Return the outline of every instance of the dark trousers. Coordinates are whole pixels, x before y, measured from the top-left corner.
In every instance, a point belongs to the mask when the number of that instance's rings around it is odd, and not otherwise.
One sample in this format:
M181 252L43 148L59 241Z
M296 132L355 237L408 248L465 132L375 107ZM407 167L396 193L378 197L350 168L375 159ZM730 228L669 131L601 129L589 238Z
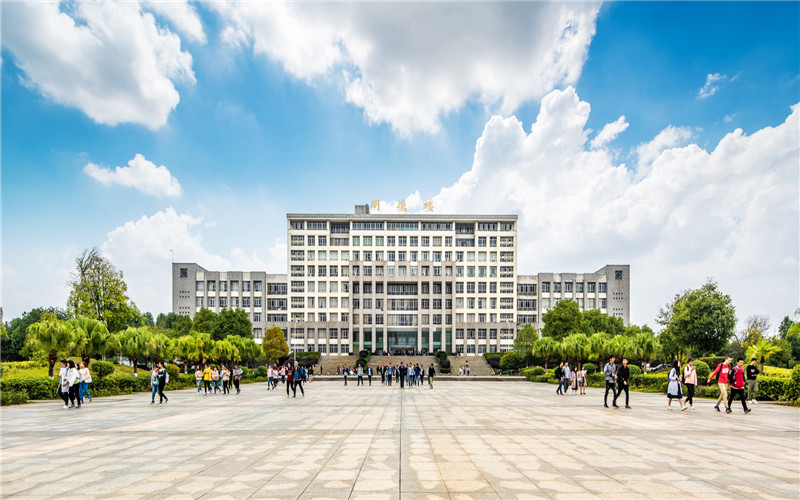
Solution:
M288 398L290 389L292 389L294 393L295 396L296 394L296 389L294 386L293 381L289 380L287 380L286 387L287 396Z
M692 405L693 405L693 398L695 390L695 384L685 384L687 388L687 395L686 400L687 404Z
M79 384L75 384L69 387L69 394L68 392L70 402L74 405L75 403L76 398L77 400L77 406L80 407L81 405L79 394Z
M359 385L363 385L363 376L361 375L360 374L357 378L357 386Z
M728 400L728 408L730 408L733 401L736 396L740 397L742 404L744 410L747 411L748 408L746 403L745 392L744 388L738 389L731 388L730 393Z
M207 393L212 392L211 381L209 380L204 380L204 393L207 394Z
M617 398L621 396L623 391L625 392L625 405L629 407L629 385L624 384L621 382L619 382L617 388L617 392L614 398L614 404L616 405Z
M237 395L240 391L240 380L238 379L234 379L234 385L236 389L237 393Z
M563 394L563 378L560 378L558 382L558 386L556 392L558 394Z
M167 401L169 401L167 397L164 393L165 384L163 383L159 383L158 386L158 391L160 402Z
M403 388L404 388L404 385L405 377L399 377L400 383L400 387Z
M344 378L344 385L347 386L347 376L342 377Z
M613 399L612 404L616 405L614 401L616 400L616 386L614 382L610 381L612 382L606 381L606 387L604 399L604 405L607 406L607 399L609 391L609 389L612 393L612 395Z
M298 388L300 389L302 395L303 394L304 396L304 390L302 384L302 379L294 382L294 389L293 387L294 395L295 395Z
M371 385L371 383L372 375L368 375L368 381L370 387Z
M68 405L69 399L69 393L67 388L67 391L62 391L61 387L59 387L58 393L61 398L64 402L65 406Z

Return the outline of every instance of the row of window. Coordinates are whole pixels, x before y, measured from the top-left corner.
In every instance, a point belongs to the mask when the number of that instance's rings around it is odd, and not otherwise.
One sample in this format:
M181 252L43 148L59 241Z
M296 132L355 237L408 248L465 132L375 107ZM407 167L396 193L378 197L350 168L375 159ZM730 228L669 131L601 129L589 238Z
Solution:
M600 309L607 309L607 298L601 298L598 302L593 298L589 298L585 299L581 298L576 299L571 299L576 301L578 305L581 310L591 310L596 308L595 303L599 304ZM550 298L542 298L541 301L541 306L543 311L548 309L553 305L561 299L555 299L551 302Z
M582 282L575 282L573 287L573 281L563 282L563 288L562 286L562 282L552 282L552 293L560 293L562 292L569 293L573 292L573 288L576 293L584 293L584 283ZM598 283L592 282L587 282L585 285L586 292L593 293L597 290L601 293L606 293L607 289L607 283L603 282ZM541 289L542 293L547 293L551 292L551 283L544 280L541 284Z
M426 324L441 325L443 320L446 325L452 325L454 320L458 323L497 323L499 318L499 323L507 323L514 322L514 313L508 313L465 313L454 314L419 314L419 324L426 325ZM305 312L299 311L291 313L290 321L295 322L307 321L312 322L335 322L339 321L348 322L350 317L348 312L335 313L319 312ZM387 315L379 314L353 314L353 324L373 325L371 324L383 325ZM393 320L397 324L389 326L417 326L417 314L396 315ZM535 323L535 320L526 322Z
M389 221L355 221L351 222L331 222L331 233L346 233L349 229L356 230L374 230L403 231L453 231L453 224L449 222ZM328 230L328 221L289 221L290 230ZM492 223L478 222L478 231L514 231L514 222ZM455 223L456 234L472 234L475 229L475 223Z
M292 250L290 254L290 260L295 262L306 261L326 261L335 262L364 261L368 262L375 261L404 262L443 262L451 262L455 255L455 262L498 262L498 254L500 262L514 262L514 251L489 252L481 251L477 252L471 251L442 252L436 251L432 252L424 251L361 251L355 250L351 252L346 250L339 251L333 250L329 251L321 250Z
M196 291L207 291L234 292L260 292L263 290L262 281L253 281L251 286L251 281L242 281L240 287L240 281L221 281L217 284L217 280L210 280L206 281L196 281ZM286 283L267 283L267 295L287 295L287 287Z
M476 339L481 340L486 340L488 335L488 339L493 340L498 339L498 330L500 335L499 338L502 340L514 340L514 329L465 329L457 328L455 331L455 336L456 340L464 340L462 339L472 340Z

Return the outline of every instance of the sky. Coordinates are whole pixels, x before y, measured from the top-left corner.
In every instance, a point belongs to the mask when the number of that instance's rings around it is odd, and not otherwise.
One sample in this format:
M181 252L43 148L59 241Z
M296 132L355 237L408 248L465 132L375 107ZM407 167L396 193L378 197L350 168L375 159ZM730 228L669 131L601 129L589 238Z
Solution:
M5 321L37 306L65 306L76 255L95 245L124 273L131 298L142 311L169 312L171 304L170 262L195 262L208 269L286 272L286 213L351 213L354 205L382 199L382 213L391 213L399 200L406 200L409 213L420 212L428 199L437 213L519 214L519 273L592 272L608 264L631 264L631 322L654 326L659 309L676 294L713 278L734 301L740 329L748 315L768 315L774 328L800 305L800 3L694 2L547 3L543 2L202 3L133 1L120 3L3 2L0 83L0 142L2 230L2 303Z

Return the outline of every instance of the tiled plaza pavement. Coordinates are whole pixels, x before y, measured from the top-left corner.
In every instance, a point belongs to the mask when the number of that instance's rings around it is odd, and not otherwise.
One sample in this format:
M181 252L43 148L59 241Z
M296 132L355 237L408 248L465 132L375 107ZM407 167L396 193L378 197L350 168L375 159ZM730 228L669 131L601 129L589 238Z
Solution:
M667 411L664 395L633 393L631 410L602 409L602 391L590 389L588 396L554 396L554 386L524 382L439 381L435 389L341 386L339 381L320 381L307 385L305 398L288 399L282 391L266 392L264 384L244 385L242 395L202 397L189 390L170 392L170 404L149 406L149 393L98 399L81 410L63 410L56 401L2 408L2 496L18 498L303 498L452 498L796 498L800 497L799 409L762 404L745 416L739 405L731 416L714 412L710 400L699 400L696 411Z

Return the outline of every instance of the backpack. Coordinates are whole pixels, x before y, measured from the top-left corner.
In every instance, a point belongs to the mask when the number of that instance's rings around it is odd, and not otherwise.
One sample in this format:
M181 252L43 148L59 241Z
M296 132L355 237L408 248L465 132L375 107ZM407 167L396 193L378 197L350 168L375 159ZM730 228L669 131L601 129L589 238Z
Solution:
M170 372L166 371L165 378L165 384L168 384L170 381L169 373Z

